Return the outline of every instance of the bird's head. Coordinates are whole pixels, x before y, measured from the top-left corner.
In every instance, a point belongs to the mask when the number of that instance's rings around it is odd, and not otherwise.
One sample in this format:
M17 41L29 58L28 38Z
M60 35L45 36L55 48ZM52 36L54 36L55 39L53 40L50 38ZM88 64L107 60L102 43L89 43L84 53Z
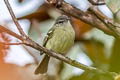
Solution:
M71 19L67 16L65 15L61 15L63 16L58 17L55 24L61 24L66 23Z

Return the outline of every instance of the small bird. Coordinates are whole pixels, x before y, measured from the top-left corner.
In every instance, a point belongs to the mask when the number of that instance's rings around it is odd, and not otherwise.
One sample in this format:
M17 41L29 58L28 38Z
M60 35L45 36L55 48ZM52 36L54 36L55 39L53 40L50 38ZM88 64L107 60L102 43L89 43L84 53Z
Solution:
M62 16L58 17L55 23L52 28L48 31L47 36L44 38L43 45L45 47L48 49L60 54L64 54L68 52L74 43L75 37L75 32L69 20L71 19L69 17L65 15L60 15ZM49 60L50 60L50 56L49 55L45 55L43 59L36 69L35 72L35 74L40 74L38 73L42 74L47 72Z

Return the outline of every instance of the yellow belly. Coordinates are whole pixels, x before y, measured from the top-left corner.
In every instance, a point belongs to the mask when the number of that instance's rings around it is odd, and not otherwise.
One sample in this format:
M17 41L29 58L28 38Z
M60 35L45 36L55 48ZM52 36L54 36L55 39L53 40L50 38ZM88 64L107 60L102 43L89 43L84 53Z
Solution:
M60 29L56 29L53 34L52 38L49 39L46 45L46 48L50 49L58 53L65 53L71 48L74 43L74 40L75 34L72 28L71 27L72 31Z

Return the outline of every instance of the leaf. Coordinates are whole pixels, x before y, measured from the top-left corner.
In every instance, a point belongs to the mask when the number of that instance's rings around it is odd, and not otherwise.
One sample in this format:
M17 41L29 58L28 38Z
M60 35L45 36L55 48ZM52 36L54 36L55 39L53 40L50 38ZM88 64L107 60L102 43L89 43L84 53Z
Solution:
M113 13L116 13L120 8L120 0L105 0L105 2L110 9L111 9Z

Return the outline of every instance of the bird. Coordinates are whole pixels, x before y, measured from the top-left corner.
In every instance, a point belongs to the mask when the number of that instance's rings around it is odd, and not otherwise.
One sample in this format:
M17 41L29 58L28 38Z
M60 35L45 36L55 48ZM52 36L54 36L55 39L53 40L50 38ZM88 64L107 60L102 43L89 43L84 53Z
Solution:
M75 36L75 32L70 22L70 17L69 17L66 15L62 15L58 17L55 22L53 26L48 32L46 36L43 41L43 47L47 47L46 48L55 52L59 54L66 54L74 44ZM35 74L37 75L38 74L42 74L46 73L48 69L48 65L50 58L50 56L45 54L45 55L41 62L40 62L35 70Z

